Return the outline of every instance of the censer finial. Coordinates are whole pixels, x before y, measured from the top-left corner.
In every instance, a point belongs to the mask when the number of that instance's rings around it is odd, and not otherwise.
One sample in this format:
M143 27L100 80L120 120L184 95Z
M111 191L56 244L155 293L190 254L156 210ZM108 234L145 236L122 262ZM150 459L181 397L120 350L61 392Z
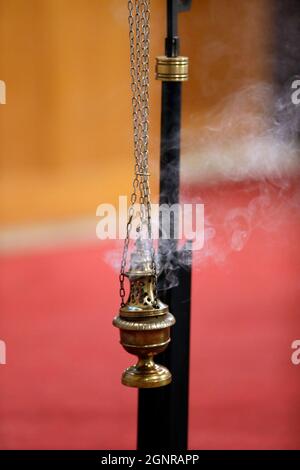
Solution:
M170 341L170 327L175 323L175 319L168 309L157 297L156 288L156 264L151 232L151 208L148 165L148 160L149 72L149 12L150 0L129 0L128 5L129 10L131 78L134 136L135 171L127 228L127 235L125 241L120 276L120 285L121 305L118 316L114 318L113 324L120 329L120 342L126 351L137 356L138 360L137 364L126 369L122 376L122 383L128 386L142 388L150 388L164 386L171 382L171 374L167 368L154 362L154 356L164 351ZM129 248L130 234L136 203L139 203L139 237L136 242L131 258L129 271L125 272L128 248ZM129 279L130 289L128 298L125 303L125 277ZM147 232L145 239L144 234L145 227Z

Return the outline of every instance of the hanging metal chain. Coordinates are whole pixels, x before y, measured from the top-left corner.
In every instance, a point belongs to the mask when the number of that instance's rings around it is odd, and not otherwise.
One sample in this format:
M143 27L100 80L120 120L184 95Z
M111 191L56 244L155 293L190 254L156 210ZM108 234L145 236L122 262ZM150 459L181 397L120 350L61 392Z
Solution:
M128 0L129 24L130 58L131 89L132 95L133 129L134 153L135 163L134 170L133 191L131 195L127 226L119 279L120 281L120 289L121 305L125 305L125 291L124 282L128 251L133 218L135 214L134 209L135 204L139 203L140 217L138 229L141 238L145 230L147 230L147 239L152 240L151 221L151 199L149 181L148 149L149 139L149 62L150 8L150 0ZM154 247L152 243L151 247L152 265L154 275L156 278L156 268Z

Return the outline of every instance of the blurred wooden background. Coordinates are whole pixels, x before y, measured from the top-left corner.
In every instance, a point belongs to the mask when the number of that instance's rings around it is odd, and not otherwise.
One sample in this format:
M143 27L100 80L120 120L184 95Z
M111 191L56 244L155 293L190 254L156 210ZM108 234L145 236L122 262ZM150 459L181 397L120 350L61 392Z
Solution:
M133 164L132 157L132 133L130 91L127 10L127 0L0 0L0 79L7 83L7 104L0 106L0 162L1 166L0 221L1 225L58 219L84 215L94 216L97 205L103 202L115 202L120 194L127 194L130 190ZM254 0L250 2L237 0L194 0L191 12L181 15L182 53L191 58L191 81L184 86L184 129L202 125L208 110L246 81L262 79L266 74L266 33L270 19L269 0ZM151 155L153 171L153 192L157 192L160 110L160 84L154 80L155 56L163 53L165 32L165 1L152 0L151 73Z

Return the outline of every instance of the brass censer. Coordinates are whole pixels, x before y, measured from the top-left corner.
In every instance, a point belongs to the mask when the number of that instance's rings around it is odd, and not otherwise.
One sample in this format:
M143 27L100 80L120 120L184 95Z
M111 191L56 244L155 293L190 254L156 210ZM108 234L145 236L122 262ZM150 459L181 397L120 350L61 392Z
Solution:
M127 352L138 356L137 364L126 369L122 376L122 383L128 386L142 388L150 388L163 386L169 384L172 378L168 369L154 362L154 356L164 351L170 341L170 327L175 323L175 319L168 309L157 297L156 288L156 264L151 231L151 207L148 162L148 139L149 93L149 12L150 0L128 0L129 18L130 61L133 119L135 168L133 184L133 191L128 216L127 230L121 266L120 279L120 287L121 305L118 316L114 318L113 323L120 331L120 342ZM127 258L133 219L135 215L138 219L137 229L138 235L134 250L131 256L129 269L126 273ZM130 292L125 302L125 278L129 280Z
M119 315L113 320L113 324L120 329L120 341L126 351L139 357L136 365L132 366L125 370L122 376L122 382L124 385L141 388L146 388L159 387L171 383L171 374L167 368L160 365L155 364L154 359L155 355L164 351L170 341L170 327L175 323L175 319L169 311L168 307L159 300L156 296L156 277L152 270L151 259L148 252L143 247L142 242L138 240L136 246L136 251L132 254L130 269L126 274L130 283L130 290L127 302L120 308Z

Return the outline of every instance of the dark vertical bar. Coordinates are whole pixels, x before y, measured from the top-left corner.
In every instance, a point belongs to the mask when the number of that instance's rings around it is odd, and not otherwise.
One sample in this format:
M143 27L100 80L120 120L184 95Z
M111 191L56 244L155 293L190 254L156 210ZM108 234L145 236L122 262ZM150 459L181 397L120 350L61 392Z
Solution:
M167 57L175 57L179 55L179 39L177 35L178 27L178 5L179 5L177 0L167 0L167 37L165 41L165 53Z
M292 83L296 80L300 80L300 69L299 65L300 59L300 0L274 0L274 35L272 51L274 51L273 68L273 73L275 89L275 103L274 115L276 122L279 137L289 140L296 140L300 141L300 106L293 103L292 98L292 93L296 90L292 88Z
M179 287L165 291L164 300L169 306L170 310L176 318L176 324L172 329L172 340L166 352L158 357L157 362L165 365L171 370L173 377L172 384L156 389L140 389L138 405L138 449L142 451L149 451L153 450L160 451L170 450L183 451L187 449L188 435L188 406L189 380L189 354L191 279L191 267L177 271ZM191 253L187 247L186 255L190 257Z
M176 240L160 240L159 246L160 256L164 266L164 260L170 262L170 252L172 256L172 261L177 267L176 275L178 280L178 286L159 291L160 299L168 304L170 310L176 319L176 323L171 332L172 340L166 351L157 358L157 362L166 365L172 373L173 379L171 384L157 389L140 389L138 401L138 449L143 451L150 450L187 450L188 434L188 401L189 367L190 313L191 273L191 262L184 263L189 267L185 268L175 261L183 254L177 252ZM180 139L181 117L181 94L182 84L178 82L162 82L161 146L160 177L160 204L166 204L171 205L179 203L180 187ZM175 0L167 0L167 29L168 33L165 44L167 57L176 57L179 53L179 39L177 35L177 17L179 12L189 8L191 1ZM159 278L159 286L165 287L165 271ZM185 256L191 261L191 250L189 245L185 249ZM177 231L174 226L173 232Z
M160 158L160 196L159 201L160 205L164 204L171 205L179 203L180 191L180 139L181 117L181 106L182 82L162 82L162 100L161 107L162 111L161 120L161 135ZM169 252L175 253L177 243L175 239L165 240L160 239L159 247L161 262L165 253L166 257ZM171 237L174 238L174 232L177 228L171 225Z

